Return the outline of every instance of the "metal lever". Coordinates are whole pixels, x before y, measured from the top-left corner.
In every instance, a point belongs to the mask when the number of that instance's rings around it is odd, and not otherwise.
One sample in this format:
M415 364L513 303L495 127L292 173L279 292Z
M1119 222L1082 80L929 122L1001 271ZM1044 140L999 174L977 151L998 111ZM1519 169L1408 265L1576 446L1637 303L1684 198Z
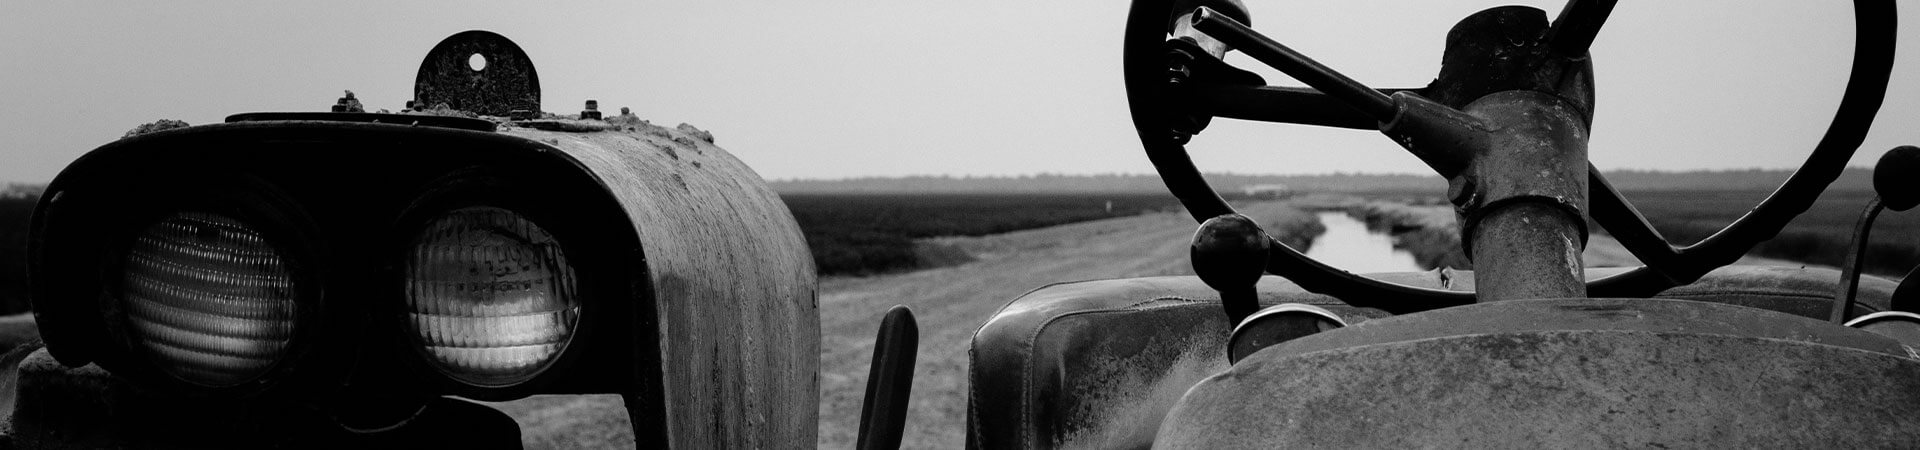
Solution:
M1192 24L1194 28L1261 62L1277 69L1320 91L1343 101L1380 122L1392 121L1397 109L1393 100L1385 94L1364 85L1298 52L1254 31L1245 25L1208 7L1201 7L1193 15Z
M1866 262L1865 257L1872 223L1883 208L1898 211L1904 211L1920 204L1920 189L1914 189L1911 180L1920 175L1920 147L1910 146L1899 146L1885 153L1876 164L1873 175L1873 184L1876 194L1875 198L1871 199L1856 227L1850 256L1843 266L1841 278L1835 297L1830 319L1833 323L1844 323L1852 314L1852 308L1857 292L1860 274ZM1920 305L1906 305L1904 300L1912 295L1896 295L1891 309L1905 311ZM1916 282L1910 277L1904 280L1896 292L1909 291L1906 285Z
M876 336L874 354L864 398L857 447L862 450L895 449L899 448L902 437L916 358L918 336L917 323L910 309L902 305L895 305L884 316Z
M1194 237L1190 249L1190 257L1196 275L1205 283L1220 293L1223 308L1228 317L1230 329L1259 309L1255 285L1265 272L1271 246L1271 238L1251 219L1241 214L1226 214L1209 219L1201 224Z

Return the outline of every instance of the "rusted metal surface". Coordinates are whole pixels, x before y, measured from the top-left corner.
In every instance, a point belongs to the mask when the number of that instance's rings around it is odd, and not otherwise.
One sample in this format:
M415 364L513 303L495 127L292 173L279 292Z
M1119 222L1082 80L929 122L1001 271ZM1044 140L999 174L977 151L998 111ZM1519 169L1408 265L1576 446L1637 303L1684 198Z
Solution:
M1920 350L1913 350L1920 347L1920 314L1903 311L1883 311L1862 316L1847 322L1846 326L1862 329L1894 339L1909 347L1910 351L1920 354Z
M1920 363L1892 339L1819 321L1706 303L1599 298L1594 300L1501 302L1376 320L1274 346L1199 384L1168 415L1155 446L1164 448L1339 447L1369 448L1444 447L1596 448L1601 447L1879 447L1903 445L1920 439Z
M1526 7L1502 7L1479 12L1458 23L1450 33L1441 75L1428 89L1437 99L1430 103L1408 92L1393 96L1398 113L1381 125L1381 130L1450 180L1449 196L1461 216L1462 245L1474 259L1482 279L1478 301L1586 296L1580 256L1587 238L1587 130L1592 114L1591 66L1583 57L1572 59L1551 52L1544 12Z
M267 112L233 114L226 118L225 122L298 121L329 121L382 123L463 129L479 131L495 131L496 123L485 120L461 117L414 114L348 113Z
M1217 292L1195 277L1154 277L1063 283L1041 288L1007 304L975 334L969 356L968 447L991 449L1032 448L1142 448L1150 444L1163 414L1193 384L1228 367L1225 350L1231 326L1221 311ZM1309 303L1329 308L1351 323L1385 315L1382 311L1349 307L1332 298L1309 293L1279 277L1263 277L1257 288L1260 304Z
M1225 321L1213 290L1194 277L1152 277L1055 284L1039 289L1007 304L976 333L970 355L968 441L971 448L1138 448L1150 445L1160 418L1187 389L1207 376L1227 370ZM1723 304L1752 316L1766 314L1757 307L1806 317L1801 324L1824 317L1838 272L1829 269L1735 266L1711 273L1697 283L1672 289L1660 295ZM1297 303L1324 307L1355 328L1386 316L1382 311L1348 306L1329 296L1313 293L1279 277L1265 277L1257 287L1261 305ZM1475 289L1471 272L1437 272L1382 274L1385 281L1431 289ZM1862 309L1883 309L1895 283L1870 276L1862 282ZM1515 327L1536 326L1532 317L1507 318L1495 312L1473 323L1508 323ZM1601 277L1626 269L1589 269L1589 277ZM1289 341L1325 340L1328 332ZM1861 342L1859 332L1840 337ZM1476 306L1501 306L1507 302Z
M1317 334L1271 347L1268 352L1288 355L1459 335L1542 332L1551 333L1586 330L1649 333L1712 334L1813 343L1906 357L1910 355L1898 342L1870 333L1833 325L1824 321L1763 310L1701 301L1657 299L1569 299L1519 302L1511 305L1501 302L1465 306L1371 321L1328 333Z
M635 131L583 133L514 129L507 133L553 146L595 175L622 204L644 251L647 273L632 274L651 288L660 366L638 368L661 380L660 399L628 399L637 437L647 438L644 422L661 422L665 441L676 448L766 448L816 441L818 406L819 324L816 277L808 247L789 211L763 180L731 154L681 130L648 125Z
M579 118L581 120L602 120L602 113L598 110L598 104L597 100L587 100L584 106L584 110L580 113Z
M516 44L499 34L480 30L473 30L455 34L443 40L427 53L417 73L414 91L415 101L429 109L443 104L453 109L485 115L505 117L515 110L539 111L541 90L537 73L527 54ZM485 60L484 67L477 70L470 65L470 59L476 55Z
M1529 201L1511 203L1478 218L1472 237L1481 244L1471 249L1476 270L1477 296L1479 302L1525 299L1585 297L1587 292L1583 277L1582 251L1586 234L1574 225L1577 218L1544 202Z
M106 253L98 236L113 236L125 203L191 168L266 179L317 218L329 240L329 291L354 300L331 303L309 328L321 335L313 352L289 358L285 377L264 381L261 389L327 410L334 404L405 395L455 395L497 402L537 394L616 393L626 395L637 437L644 447L664 443L701 449L726 444L771 447L815 440L819 339L815 274L805 242L787 209L756 174L708 139L685 130L634 123L617 131L563 132L514 127L495 132L397 123L325 120L248 120L174 130L117 141L85 155L54 180L35 224L41 252L35 252L36 312L53 355L73 367L96 361L119 376L144 366L108 334L98 306L97 272ZM401 291L377 284L394 256L395 223L434 181L458 172L495 168L504 189L476 195L483 201L511 202L517 210L554 219L543 223L558 236L573 236L566 254L582 274L582 325L560 360L532 381L508 387L488 388L435 381L432 369L409 370L409 353L392 339L406 334L395 322L370 319L403 302ZM341 185L340 173L361 181ZM386 391L356 392L370 385ZM331 118L351 113L317 113Z

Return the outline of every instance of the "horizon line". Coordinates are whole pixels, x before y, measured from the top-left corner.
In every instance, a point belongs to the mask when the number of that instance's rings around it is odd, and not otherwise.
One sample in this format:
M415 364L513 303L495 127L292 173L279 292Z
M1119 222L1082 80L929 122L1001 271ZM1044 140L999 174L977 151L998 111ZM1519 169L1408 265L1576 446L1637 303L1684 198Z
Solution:
M764 178L767 183L800 182L840 182L866 180L895 180L921 178L972 179L1009 179L1051 177L1140 177L1144 176L1159 177L1158 173L1149 172L1143 173L1112 172L1102 173L1070 173L1042 171L1022 174L917 174L895 175L869 175L828 178ZM1396 176L1439 177L1439 174L1400 172L1333 172L1285 174L1281 173L1250 173L1222 171L1218 172L1201 172L1208 176L1292 177L1341 176ZM1603 169L1602 173L1634 172L1641 173L1676 174L1752 172L1794 172L1800 168L1772 168L1750 167L1743 168L1674 170L1670 169L1630 168ZM1872 170L1872 167L1849 165L1842 170Z

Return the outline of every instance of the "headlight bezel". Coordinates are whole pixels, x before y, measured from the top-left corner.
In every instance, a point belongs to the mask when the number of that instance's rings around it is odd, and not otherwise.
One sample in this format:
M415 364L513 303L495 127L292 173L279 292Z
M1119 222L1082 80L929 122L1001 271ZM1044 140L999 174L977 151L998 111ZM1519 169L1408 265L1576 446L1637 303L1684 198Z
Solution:
M329 326L327 245L311 215L285 192L249 173L184 172L163 189L126 190L112 208L124 208L117 216L125 218L108 225L96 274L95 305L107 342L99 364L144 390L194 397L205 396L230 397L255 395L306 373L299 368L308 364ZM165 368L167 362L140 349L142 339L130 329L123 279L135 240L150 227L179 214L202 213L227 217L256 231L280 255L290 279L293 307L292 330L279 357L263 371L245 380L229 384L209 384L187 379Z
M394 336L385 341L403 350L398 351L409 371L419 376L436 391L481 400L506 400L539 393L553 393L553 380L570 377L585 354L598 353L594 347L605 347L598 325L608 309L600 300L608 290L607 281L613 277L605 252L588 246L601 231L576 208L568 208L560 199L568 198L561 189L539 181L540 177L500 170L495 166L469 166L451 172L428 184L400 214L391 229L386 247L391 249L383 282L381 316ZM576 308L572 331L559 351L537 370L512 383L488 385L469 382L435 362L410 322L406 270L416 237L430 224L455 211L473 207L496 208L513 214L548 233L571 267Z

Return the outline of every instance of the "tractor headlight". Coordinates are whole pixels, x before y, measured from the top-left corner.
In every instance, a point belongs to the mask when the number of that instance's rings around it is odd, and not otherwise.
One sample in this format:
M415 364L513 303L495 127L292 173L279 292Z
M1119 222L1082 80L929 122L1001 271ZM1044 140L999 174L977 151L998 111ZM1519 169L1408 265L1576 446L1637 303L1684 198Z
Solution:
M296 325L295 280L286 259L258 229L232 217L206 212L181 212L164 218L136 234L124 255L119 304L125 313L125 332L136 352L144 354L159 369L186 382L212 387L229 387L255 379L273 367L286 353Z
M506 209L488 206L456 208L426 223L414 236L403 267L408 323L429 363L451 378L477 386L505 386L527 381L553 363L568 345L579 322L580 302L574 270L553 235L527 218Z

